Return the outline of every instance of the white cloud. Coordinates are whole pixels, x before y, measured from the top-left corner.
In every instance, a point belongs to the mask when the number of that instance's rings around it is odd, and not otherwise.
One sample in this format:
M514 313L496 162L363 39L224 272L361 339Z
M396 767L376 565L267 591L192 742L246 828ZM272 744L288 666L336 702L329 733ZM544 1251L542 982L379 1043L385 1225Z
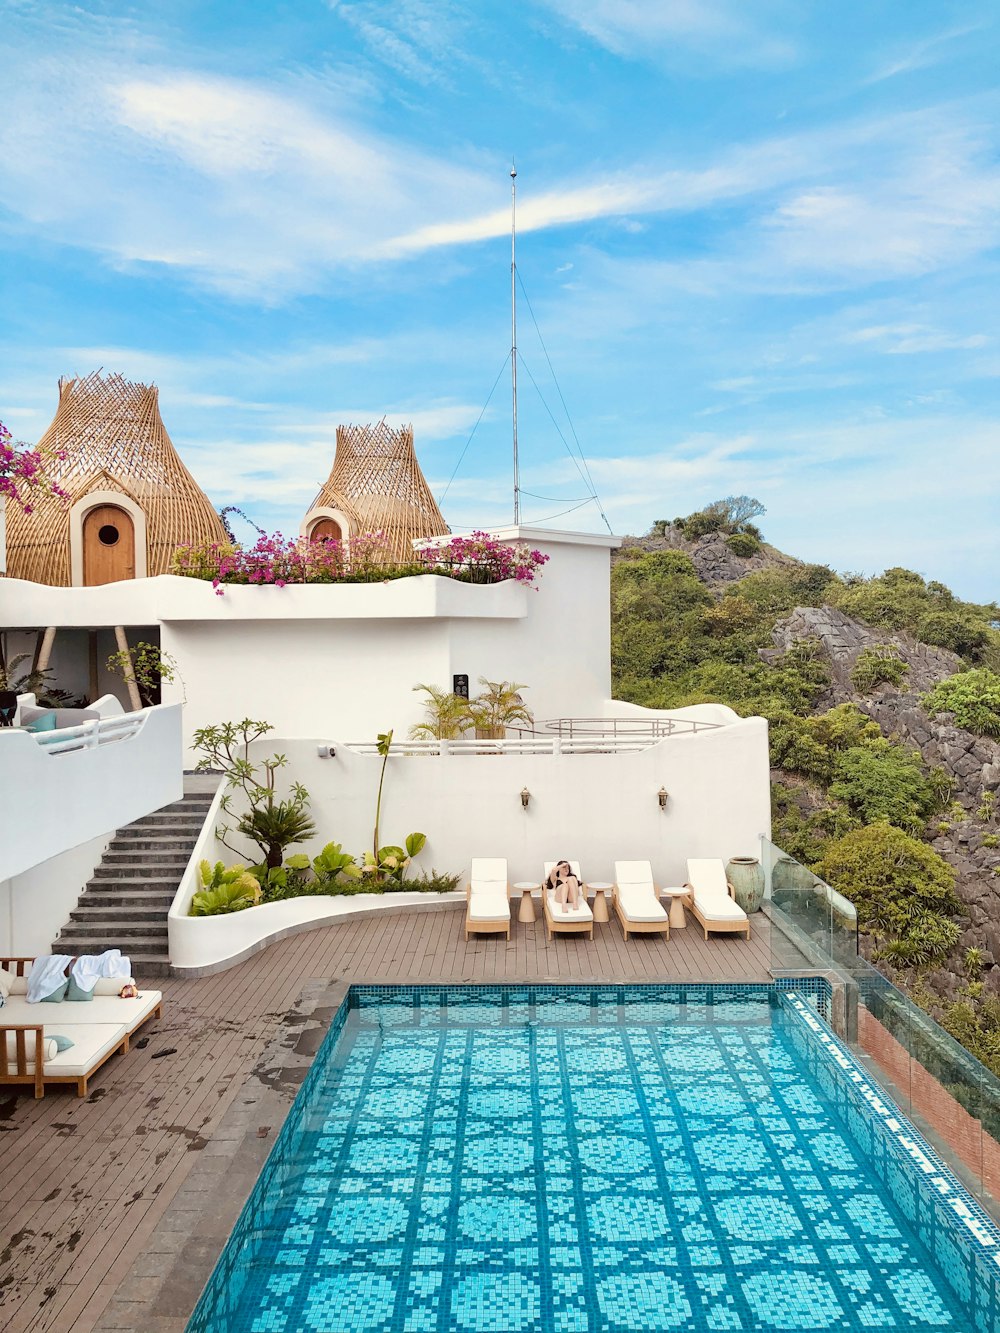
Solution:
M875 83L924 69L940 63L949 57L951 44L964 37L983 31L989 25L981 23L955 27L929 36L900 49L873 73L866 82Z
M670 61L694 51L727 65L771 65L787 63L794 58L795 47L788 38L767 30L765 24L775 6L759 0L752 7L733 0L542 0L552 11L613 53L633 59Z
M950 333L925 325L901 323L899 324L875 325L861 328L845 335L845 342L872 344L879 350L888 354L914 354L956 349L978 349L990 342L986 335L978 334L963 336Z

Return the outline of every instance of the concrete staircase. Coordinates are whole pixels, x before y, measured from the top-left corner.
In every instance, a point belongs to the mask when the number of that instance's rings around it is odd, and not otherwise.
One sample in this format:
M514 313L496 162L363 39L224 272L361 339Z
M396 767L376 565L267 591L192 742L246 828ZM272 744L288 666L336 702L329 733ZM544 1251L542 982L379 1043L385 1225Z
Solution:
M181 801L168 805L118 830L52 948L54 953L77 955L118 948L132 959L134 975L140 981L169 975L167 913L213 799L213 791L187 791Z

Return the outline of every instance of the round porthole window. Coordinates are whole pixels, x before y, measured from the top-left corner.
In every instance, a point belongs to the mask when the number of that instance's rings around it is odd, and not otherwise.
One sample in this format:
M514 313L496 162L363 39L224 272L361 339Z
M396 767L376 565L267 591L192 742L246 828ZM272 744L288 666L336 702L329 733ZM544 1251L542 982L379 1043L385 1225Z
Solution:
M101 543L106 546L114 546L119 540L120 535L119 530L114 524L103 524L98 531L98 538Z

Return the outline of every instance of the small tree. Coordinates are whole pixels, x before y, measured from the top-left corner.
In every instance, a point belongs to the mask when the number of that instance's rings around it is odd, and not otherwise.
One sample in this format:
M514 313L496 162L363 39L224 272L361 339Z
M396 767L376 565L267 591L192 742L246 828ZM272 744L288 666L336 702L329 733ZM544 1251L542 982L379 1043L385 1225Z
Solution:
M425 716L423 721L412 726L409 732L410 739L457 739L469 727L470 721L467 710L468 700L442 688L424 684L413 686L414 691L423 691L427 697L424 702Z
M135 647L117 651L108 658L107 666L109 671L120 676L127 681L130 674L135 681L144 705L148 707L154 703L162 682L180 682L184 695L182 702L186 702L186 692L176 659L168 652L164 653L158 646L141 640Z
M508 728L521 723L527 729L533 728L534 716L524 703L519 691L527 687L523 684L511 681L492 681L480 676L479 683L486 688L473 699L468 701L466 708L467 714L475 728L477 737L492 739L503 739Z
M316 830L308 811L309 792L299 783L291 783L291 796L283 800L276 799L276 773L288 763L285 755L275 754L258 762L251 762L249 754L250 746L273 729L269 723L244 719L198 729L194 735L194 747L202 753L195 771L222 771L230 791L222 798L221 809L235 821L231 824L220 824L217 834L223 845L235 852L240 852L225 837L236 831L259 847L268 868L280 868L285 847L307 840ZM234 818L232 803L237 792L242 793L250 809Z

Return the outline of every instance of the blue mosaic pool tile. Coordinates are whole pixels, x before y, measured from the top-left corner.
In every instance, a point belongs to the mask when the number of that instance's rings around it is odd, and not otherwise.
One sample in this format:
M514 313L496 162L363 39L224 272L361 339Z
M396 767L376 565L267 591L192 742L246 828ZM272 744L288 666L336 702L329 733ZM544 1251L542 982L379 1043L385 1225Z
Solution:
M655 1330L838 1330L934 1328L996 1333L996 1278L974 1262L958 1228L983 1224L974 1208L965 1219L920 1144L887 1142L883 1115L823 1042L829 987L796 978L794 986L363 988L351 996L309 1077L188 1328L194 1333L557 1333L651 1333ZM853 1125L874 1156L862 1153ZM908 1208L924 1241L909 1227Z

